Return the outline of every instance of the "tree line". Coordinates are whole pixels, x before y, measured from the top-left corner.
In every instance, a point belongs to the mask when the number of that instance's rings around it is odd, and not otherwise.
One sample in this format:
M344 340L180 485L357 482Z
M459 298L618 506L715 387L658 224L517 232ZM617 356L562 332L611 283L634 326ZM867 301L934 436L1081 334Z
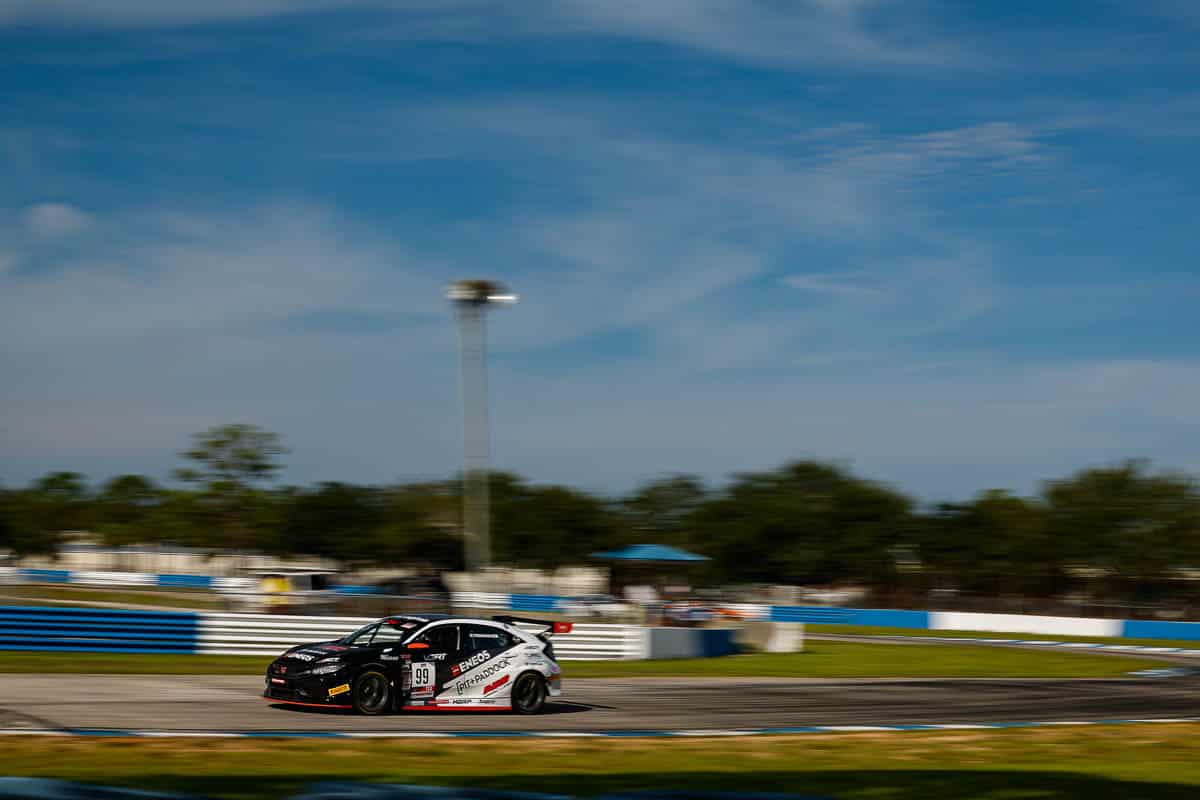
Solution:
M710 486L695 476L679 475L649 482L621 497L603 497L564 485L535 485L508 471L491 473L493 557L497 563L542 569L588 562L590 553L648 541L679 546L712 558L690 572L693 582L710 584L757 583L866 586L882 598L940 590L987 596L1056 597L1084 586L1093 594L1125 602L1148 602L1197 594L1188 569L1200 567L1200 488L1190 475L1155 471L1141 460L1087 469L1045 484L1034 498L988 489L967 502L923 505L890 487L858 477L839 465L800 460L769 471L737 475L724 486ZM142 475L121 475L93 488L76 472L53 472L22 488L0 489L0 547L19 555L53 552L67 531L91 531L109 544L168 543L192 547L325 556L356 566L427 565L444 569L461 568L460 483L454 480L383 486L329 482L306 487L272 485L286 451L277 436L248 425L228 425L197 434L174 477L181 485L165 487Z

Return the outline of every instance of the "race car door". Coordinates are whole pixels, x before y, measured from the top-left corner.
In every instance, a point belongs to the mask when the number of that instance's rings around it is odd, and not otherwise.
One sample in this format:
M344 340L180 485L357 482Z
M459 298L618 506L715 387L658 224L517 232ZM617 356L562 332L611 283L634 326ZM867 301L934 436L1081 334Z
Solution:
M442 697L457 705L500 706L507 704L508 691L516 661L513 648L517 643L512 635L498 626L471 623L462 625L460 633L460 660L450 666L451 678Z
M408 652L412 655L410 701L412 705L433 704L432 699L452 678L451 667L460 661L460 625L451 623L429 626L408 645Z

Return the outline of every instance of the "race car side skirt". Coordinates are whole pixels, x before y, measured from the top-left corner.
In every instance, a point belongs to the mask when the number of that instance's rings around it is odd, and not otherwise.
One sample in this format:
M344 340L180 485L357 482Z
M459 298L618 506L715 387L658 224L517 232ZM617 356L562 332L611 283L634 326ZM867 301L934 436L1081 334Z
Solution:
M269 702L274 703L310 707L336 709L352 709L353 705L345 705L321 703L312 703L290 700L268 697L263 698Z
M512 711L511 706L473 705L452 705L406 706L400 708L405 711Z

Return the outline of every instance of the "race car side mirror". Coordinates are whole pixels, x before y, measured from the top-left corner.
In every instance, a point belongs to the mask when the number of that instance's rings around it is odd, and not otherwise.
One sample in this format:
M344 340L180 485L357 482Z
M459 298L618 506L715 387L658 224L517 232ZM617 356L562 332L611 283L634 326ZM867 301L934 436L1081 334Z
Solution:
M420 642L415 642L407 644L406 648L412 650L429 649L429 644Z

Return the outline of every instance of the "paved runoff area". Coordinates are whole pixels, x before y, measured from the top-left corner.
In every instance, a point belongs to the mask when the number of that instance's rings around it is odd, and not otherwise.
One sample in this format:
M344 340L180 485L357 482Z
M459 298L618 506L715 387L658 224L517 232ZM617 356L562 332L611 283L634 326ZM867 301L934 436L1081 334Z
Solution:
M261 676L5 675L0 680L0 732L38 731L244 733L410 735L422 733L562 735L760 731L827 727L1007 724L1187 719L1200 717L1200 675L1168 673L1161 676L1114 679L885 679L849 680L745 679L591 679L566 682L566 695L540 715L416 712L366 718L345 712L274 705L261 698Z

